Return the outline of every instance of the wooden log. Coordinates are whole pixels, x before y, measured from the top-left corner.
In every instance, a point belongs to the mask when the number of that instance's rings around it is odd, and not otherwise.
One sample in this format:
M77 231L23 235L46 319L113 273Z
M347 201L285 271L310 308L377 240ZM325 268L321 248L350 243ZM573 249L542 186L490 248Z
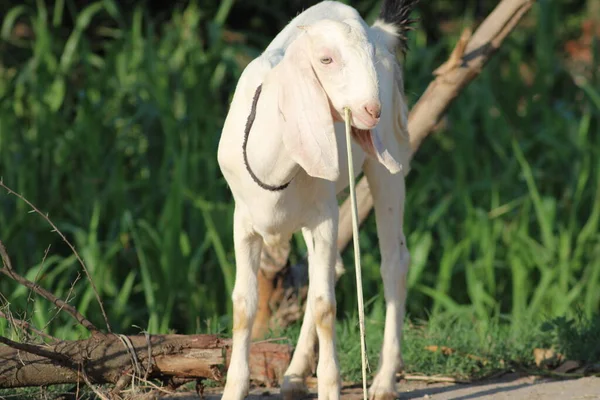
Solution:
M30 350L16 349L10 346L0 346L0 388L6 388L74 383L84 383L84 373L91 382L96 384L117 383L122 376L137 373L140 378L157 379L168 381L173 378L188 379L209 379L221 381L228 366L231 349L231 339L226 339L213 335L151 335L148 340L145 335L125 336L110 334L94 334L89 339L74 341L61 341L51 344L33 345L29 344ZM258 384L263 384L270 387L279 383L290 360L292 349L290 345L262 342L251 344L250 357L251 380ZM130 343L130 347L124 344L121 338ZM138 361L134 361L133 353Z

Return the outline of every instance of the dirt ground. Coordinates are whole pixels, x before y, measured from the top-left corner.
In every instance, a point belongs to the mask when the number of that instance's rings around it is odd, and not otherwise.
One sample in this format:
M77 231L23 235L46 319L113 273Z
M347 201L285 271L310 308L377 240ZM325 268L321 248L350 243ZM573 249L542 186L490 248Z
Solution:
M589 377L571 380L555 380L544 378L514 374L508 374L500 378L471 384L432 383L409 381L400 381L398 385L399 399L465 400L472 399L548 400L556 399L565 400L581 400L600 399L600 377ZM281 399L277 389L256 388L252 390L248 400L270 400ZM342 399L353 400L362 400L362 389L361 385L354 385L343 388ZM160 398L166 400L186 400L199 399L198 394L181 393ZM206 400L219 400L221 396L217 389L207 389L204 394ZM316 394L313 388L308 398L317 398Z

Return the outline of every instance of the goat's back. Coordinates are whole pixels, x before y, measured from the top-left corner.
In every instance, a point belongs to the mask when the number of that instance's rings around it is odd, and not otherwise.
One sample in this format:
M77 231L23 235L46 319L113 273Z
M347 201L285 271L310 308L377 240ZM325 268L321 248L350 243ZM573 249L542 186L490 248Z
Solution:
M338 21L342 21L348 19L355 19L360 21L367 26L357 10L352 7L336 1L323 1L310 7L291 20L278 34L272 41L264 52L277 51L285 51L300 33L299 26L309 25L320 20L327 19Z

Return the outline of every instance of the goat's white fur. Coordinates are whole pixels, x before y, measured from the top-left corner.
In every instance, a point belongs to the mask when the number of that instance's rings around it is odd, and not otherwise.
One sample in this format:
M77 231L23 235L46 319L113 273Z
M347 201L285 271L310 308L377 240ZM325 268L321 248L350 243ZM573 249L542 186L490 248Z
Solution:
M287 399L305 391L304 380L310 371L317 337L319 342L319 358L317 370L319 399L337 400L340 395L340 377L335 345L335 269L342 263L336 244L338 224L338 207L336 195L347 186L348 167L345 155L346 141L341 116L346 105L352 109L352 126L364 130L352 144L356 173L365 172L373 197L381 255L381 267L386 305L385 333L378 372L370 388L370 399L390 399L395 397L395 374L402 365L400 344L403 319L409 256L402 227L405 192L404 176L408 169L410 149L407 132L407 109L403 96L402 75L393 53L397 38L394 29L380 21L369 27L354 8L334 1L324 1L300 13L277 36L262 54L246 67L237 85L224 126L218 149L218 163L235 199L234 234L236 262L236 279L232 297L234 312L232 353L223 400L240 400L247 394L249 386L249 353L250 337L257 306L257 275L262 245L274 246L290 239L294 232L301 230L308 249L309 279L308 303L295 352L282 384L282 392ZM263 84L256 110L256 117L247 144L248 163L262 181L272 185L279 185L292 180L284 191L270 192L260 187L251 178L244 164L242 153L244 130L256 88ZM365 105L381 106L380 120L364 110ZM326 65L318 63L325 56L333 56L333 63Z

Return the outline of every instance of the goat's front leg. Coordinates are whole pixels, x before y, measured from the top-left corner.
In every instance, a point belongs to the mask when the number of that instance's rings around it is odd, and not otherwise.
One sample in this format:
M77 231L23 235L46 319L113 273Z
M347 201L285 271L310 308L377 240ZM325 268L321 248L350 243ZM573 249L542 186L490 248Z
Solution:
M281 386L281 392L285 400L293 400L305 397L308 392L305 382L306 377L313 372L315 362L317 347L317 333L311 307L307 305L305 312L300 333L291 362L285 374L283 382ZM335 279L338 280L344 272L343 262L339 253L336 255L335 274Z
M371 400L393 400L396 396L396 372L403 368L403 363L401 351L401 341L405 310L406 286L406 279L410 259L403 230L403 222L405 191L404 175L400 173L392 175L380 165L369 160L365 165L364 169L373 197L378 237L381 254L381 273L384 289L386 308L386 315L383 345L380 356L378 371L369 390L369 396Z
M236 274L234 290L232 294L233 308L233 339L232 350L224 393L222 397L223 400L241 400L248 394L250 373L249 364L249 352L252 327L256 312L258 297L257 278L262 242L262 237L252 230L250 222L237 207L234 213L234 241L236 261Z
M338 208L334 200L331 206L319 215L316 222L303 229L303 235L308 249L309 275L308 303L316 328L319 345L319 358L317 367L318 395L319 400L339 400L341 387L339 366L336 351L335 320L336 316L335 279L335 269L337 253Z

